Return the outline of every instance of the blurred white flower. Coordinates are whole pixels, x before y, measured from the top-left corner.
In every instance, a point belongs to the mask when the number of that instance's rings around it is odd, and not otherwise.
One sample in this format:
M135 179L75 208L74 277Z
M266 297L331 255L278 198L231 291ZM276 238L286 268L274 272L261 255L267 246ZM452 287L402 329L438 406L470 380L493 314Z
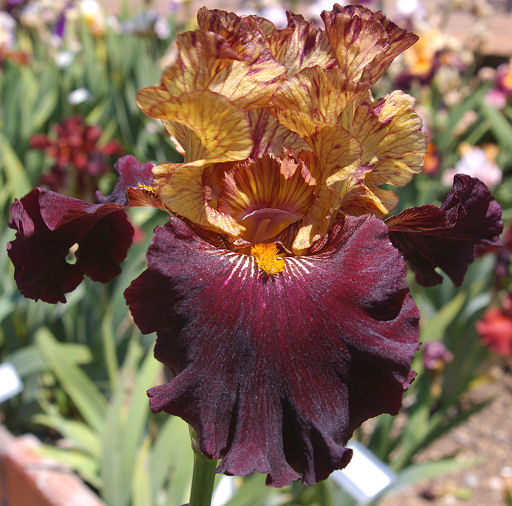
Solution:
M75 57L74 53L72 51L66 50L61 50L56 53L55 58L55 62L58 68L63 69L64 69L70 66L73 61Z
M452 186L453 179L456 174L466 174L479 179L491 188L496 186L502 181L502 172L495 162L498 149L496 145L488 145L483 148L472 146L462 143L460 147L462 156L453 169L444 170L442 177L442 182L447 186Z
M0 46L3 46L7 48L11 48L14 44L16 39L15 33L16 23L15 19L6 12L0 12Z
M74 90L68 95L68 102L72 105L77 105L86 102L92 98L92 95L88 89L82 87Z

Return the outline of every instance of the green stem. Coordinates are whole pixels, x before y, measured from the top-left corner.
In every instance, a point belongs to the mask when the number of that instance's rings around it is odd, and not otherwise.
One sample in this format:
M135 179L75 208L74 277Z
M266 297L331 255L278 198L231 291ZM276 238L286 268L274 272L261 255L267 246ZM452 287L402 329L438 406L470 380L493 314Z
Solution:
M192 445L194 449L194 465L189 506L210 506L214 486L215 476L215 470L217 466L217 460L212 460L202 455L197 446L195 438L191 430L192 438Z

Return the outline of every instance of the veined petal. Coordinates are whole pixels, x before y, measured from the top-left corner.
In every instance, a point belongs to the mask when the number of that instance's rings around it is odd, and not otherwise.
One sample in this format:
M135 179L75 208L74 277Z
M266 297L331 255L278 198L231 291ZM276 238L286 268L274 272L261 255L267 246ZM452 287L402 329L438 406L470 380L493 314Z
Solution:
M209 91L195 91L186 93L178 97L171 97L162 93L156 94L151 87L138 91L137 102L140 108L151 117L182 124L189 130L186 142L182 139L177 139L186 151L185 162L198 166L227 161L246 159L252 151L253 145L247 114L222 95Z
M342 111L361 91L358 87L348 80L342 80L336 77L337 69L327 71L318 66L313 66L305 69L281 84L269 103L271 109L284 110L291 112L300 112L306 114L315 125L337 124ZM299 133L302 137L312 136L314 131ZM289 124L283 123L285 127L290 128ZM277 118L281 119L281 115L277 114Z
M214 33L197 30L182 33L177 36L176 43L178 54L177 62L167 68L162 77L162 84L160 88L166 90L170 96L175 97L187 92L207 89L215 76L234 61L242 58L237 54L223 37Z
M236 165L232 172L224 175L217 208L222 214L228 214L245 227L245 231L242 238L254 244L266 242L278 235L291 224L300 220L306 213L315 197L314 193L316 182L303 162L298 163L292 158L285 155L280 158L275 158L268 155L259 159Z
M325 32L315 27L304 19L303 16L287 12L288 20L288 28L281 30L275 30L271 32L268 38L268 45L273 56L286 67L288 77L292 77L305 68L317 66L324 69L332 67L336 61Z
M432 206L425 206L409 209L385 221L390 229L390 240L402 253L416 275L416 281L423 286L432 286L442 282L442 277L434 271L436 267L440 267L458 287L461 284L468 266L474 259L474 249L475 245L497 246L501 244L498 237L503 229L503 222L501 218L501 209L488 189L479 179L464 175L455 175L454 184L440 210L434 211Z
M364 164L372 163L372 171L367 175L371 179L366 182L377 186L387 183L397 186L403 186L410 182L414 174L420 172L423 166L426 151L427 135L422 129L422 123L420 118L413 108L414 102L413 98L400 91L394 91L384 97L372 103L363 103L356 110L353 120L346 123L346 128L359 139L363 150L362 159Z
M380 12L375 13L361 6L353 5L342 7L335 4L332 11L322 13L322 17L331 46L334 50L340 69L344 72L348 79L367 83L368 88L374 84L382 75L395 57L410 46L417 40L417 36L400 28L389 20Z
M79 285L85 274L95 281L106 282L120 273L119 265L124 259L133 237L133 230L120 204L90 204L80 200L64 196L42 188L36 188L20 200L16 200L10 209L11 219L8 225L17 231L15 240L9 243L7 247L9 257L15 266L15 278L18 288L26 297L53 303L66 301L64 294L73 290ZM71 248L75 243L79 248L75 251L76 261L73 265L65 260Z
M156 356L176 374L170 383L149 390L151 409L156 412L163 410L182 417L194 427L202 453L212 458L222 458L217 472L243 476L254 471L267 473L269 485L283 486L301 477L306 484L313 484L349 462L350 454L345 445L353 430L364 420L383 412L396 413L401 404L401 397L414 375L410 370L411 359L418 346L418 311L405 286L405 267L399 253L390 244L386 228L380 220L368 216L360 218L347 218L335 228L330 240L309 257L286 258L285 271L271 277L259 269L253 257L217 249L198 237L182 222L173 218L167 226L158 228L148 253L148 268L124 293L137 324L144 333L157 332Z
M219 232L224 232L234 236L238 236L246 229L230 216L219 212L208 204L208 196L205 191L204 177L205 167L184 164L162 163L154 167L154 190L167 209L176 214L191 221L197 225ZM220 166L218 170L223 170Z
M307 143L299 137L299 135L280 124L276 117L270 115L267 109L250 110L248 115L254 143L253 150L249 158L253 158L261 157L268 154L274 155L278 155L282 152L284 148L293 150L298 153L302 150L310 149Z

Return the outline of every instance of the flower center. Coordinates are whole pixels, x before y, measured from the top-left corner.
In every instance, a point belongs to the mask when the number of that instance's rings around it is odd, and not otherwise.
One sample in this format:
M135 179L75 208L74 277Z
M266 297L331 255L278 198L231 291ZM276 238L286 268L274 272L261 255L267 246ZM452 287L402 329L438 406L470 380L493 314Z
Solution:
M268 274L276 274L284 271L285 267L285 263L284 259L278 256L278 249L275 243L261 243L251 247L251 254L256 260L258 266Z

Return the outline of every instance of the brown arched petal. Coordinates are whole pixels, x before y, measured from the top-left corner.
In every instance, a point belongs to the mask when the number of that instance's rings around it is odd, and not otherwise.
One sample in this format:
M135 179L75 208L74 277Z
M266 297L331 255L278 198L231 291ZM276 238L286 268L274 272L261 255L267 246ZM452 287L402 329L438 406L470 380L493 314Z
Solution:
M222 459L217 472L243 476L254 471L268 473L267 483L281 487L300 478L308 485L325 478L335 469L344 467L350 459L350 451L344 448L354 429L366 419L383 412L396 413L400 407L402 394L414 376L410 369L411 360L418 347L418 312L405 284L406 269L400 253L390 245L386 225L372 216L356 218L349 217L336 225L328 239L310 256L285 258L285 271L270 276L259 269L253 257L217 248L200 238L184 223L174 218L165 226L157 229L148 253L148 268L124 293L137 324L144 333L157 332L156 357L170 368L175 376L169 383L149 390L151 409L156 412L163 410L184 418L196 431L201 451L209 457Z
M64 294L73 290L79 285L85 274L95 281L106 282L118 275L121 270L119 265L124 259L133 237L133 229L121 205L113 203L105 204L91 204L41 188L36 188L20 200L16 200L10 209L11 219L8 225L17 231L15 240L9 243L7 247L8 254L15 267L15 279L19 290L26 297L52 303L67 301ZM79 246L75 252L76 263L69 263L65 260L73 245Z
M394 246L400 250L416 275L416 281L423 286L432 286L442 282L442 277L434 270L439 266L457 286L461 284L468 266L474 259L474 247L478 245L495 247L500 245L499 236L503 229L500 207L487 187L479 179L464 175L455 175L453 186L440 209L430 205L408 209L386 220L390 233L390 238Z

